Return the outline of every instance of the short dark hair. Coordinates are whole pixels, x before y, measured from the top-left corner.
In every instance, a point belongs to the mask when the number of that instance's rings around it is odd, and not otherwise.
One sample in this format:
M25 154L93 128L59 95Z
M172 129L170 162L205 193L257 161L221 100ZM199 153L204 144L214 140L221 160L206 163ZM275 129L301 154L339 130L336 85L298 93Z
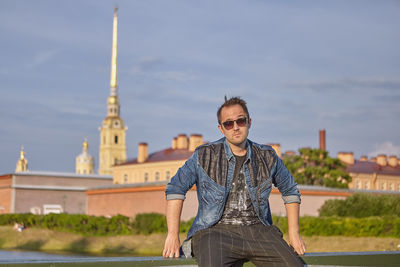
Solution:
M250 118L246 103L244 100L239 97L232 97L228 99L227 98L225 95L225 101L219 108L217 112L217 115L218 123L221 124L221 114L222 108L231 106L236 105L240 105L243 109L246 114L248 119Z

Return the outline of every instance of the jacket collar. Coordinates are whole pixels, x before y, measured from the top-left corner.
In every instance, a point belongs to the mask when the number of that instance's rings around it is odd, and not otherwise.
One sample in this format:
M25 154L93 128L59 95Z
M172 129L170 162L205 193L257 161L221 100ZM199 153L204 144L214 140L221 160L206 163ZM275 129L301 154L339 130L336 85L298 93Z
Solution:
M230 161L233 156L234 158L234 155L225 137L224 138L224 147L227 160ZM247 150L246 154L246 158L245 162L249 161L251 158L252 151L251 148L252 147L251 144L252 142L248 139L246 139L246 148Z

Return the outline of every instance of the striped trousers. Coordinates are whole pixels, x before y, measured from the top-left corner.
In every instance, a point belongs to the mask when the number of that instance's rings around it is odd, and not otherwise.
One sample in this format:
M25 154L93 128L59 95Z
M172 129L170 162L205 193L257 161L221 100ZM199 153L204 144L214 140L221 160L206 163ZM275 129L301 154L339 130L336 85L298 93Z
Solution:
M245 262L250 261L257 266L282 266L291 267L304 265L302 260L286 242L279 228L273 225L267 226L261 224L249 225L250 226L218 224L212 227L199 231L195 233L192 240L193 252L199 267L242 266Z

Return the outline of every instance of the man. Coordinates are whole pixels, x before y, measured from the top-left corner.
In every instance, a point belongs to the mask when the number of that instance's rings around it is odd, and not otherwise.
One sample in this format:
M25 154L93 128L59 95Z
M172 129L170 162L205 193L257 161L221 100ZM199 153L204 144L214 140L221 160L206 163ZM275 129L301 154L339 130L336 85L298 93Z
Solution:
M197 148L192 156L178 171L166 187L168 232L163 252L163 257L179 257L180 242L179 237L179 224L182 207L186 192L195 184L199 203L198 213L188 233L188 237L182 245L182 249L185 255L189 254L191 249L197 261L199 266L241 266L245 261L250 261L259 266L303 266L297 254L303 255L305 251L305 245L299 234L298 227L300 196L293 178L278 156L270 146L256 144L247 138L252 123L245 101L238 97L233 97L223 103L217 113L219 130L225 137L217 141L203 145ZM272 219L268 199L273 184L278 188L285 204L288 220L289 242L291 247L282 239L282 234L278 228L272 225Z

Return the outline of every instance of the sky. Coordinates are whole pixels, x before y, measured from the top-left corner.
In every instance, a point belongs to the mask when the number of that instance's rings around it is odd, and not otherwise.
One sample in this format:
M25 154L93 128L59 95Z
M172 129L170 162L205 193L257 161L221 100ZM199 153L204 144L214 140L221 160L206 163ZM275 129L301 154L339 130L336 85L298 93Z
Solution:
M138 142L148 142L150 153L170 147L172 138L180 134L202 134L205 141L213 141L222 137L217 128L216 112L226 96L240 96L247 102L252 122L249 138L258 143L279 143L283 152L304 147L319 148L319 129L325 129L327 149L330 156L336 157L339 151L354 152L356 159L363 155L372 156L383 154L400 156L400 1L278 1L178 0L58 1L0 0L0 126L0 174L13 173L23 145L29 169L35 171L75 172L75 157L81 153L84 138L88 138L90 154L94 156L97 170L100 138L98 129L106 115L106 104L110 91L110 74L113 10L118 3L118 93L121 105L121 116L128 127L126 138L128 159L136 158Z

